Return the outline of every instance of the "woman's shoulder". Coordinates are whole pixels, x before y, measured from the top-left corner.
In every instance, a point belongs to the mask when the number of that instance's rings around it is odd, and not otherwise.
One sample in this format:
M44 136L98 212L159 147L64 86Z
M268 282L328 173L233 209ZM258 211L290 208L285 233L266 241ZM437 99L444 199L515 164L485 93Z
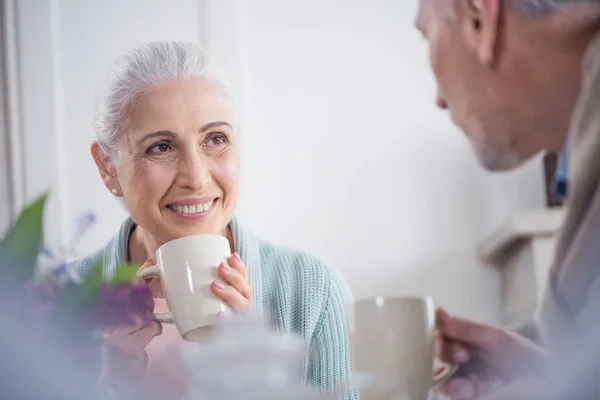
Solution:
M269 241L261 240L260 252L263 274L267 281L285 283L290 291L302 291L304 295L323 297L324 301L332 292L350 298L350 291L345 280L338 268L331 263L315 253L290 246L276 243Z
M323 258L311 252L267 241L262 240L260 245L263 300L265 309L269 310L276 325L281 329L298 333L310 340L323 324L327 316L333 311L345 310L346 305L353 300L351 292L343 276L337 268Z
M106 252L106 245L105 247L94 252L84 257L71 262L69 265L70 270L74 271L81 279L86 278L90 273L94 267L104 259L104 255Z
M326 274L331 267L328 264L322 257L312 252L304 250L272 241L261 239L260 244L261 263L266 271L296 275L297 274L312 276Z

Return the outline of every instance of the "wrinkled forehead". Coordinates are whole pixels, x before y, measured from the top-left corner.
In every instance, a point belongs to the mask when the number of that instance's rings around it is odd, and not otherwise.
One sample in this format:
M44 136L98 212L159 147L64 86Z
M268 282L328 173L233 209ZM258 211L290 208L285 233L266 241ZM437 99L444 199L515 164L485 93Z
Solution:
M232 109L229 96L219 87L202 79L191 79L172 82L157 87L144 93L135 103L130 113L130 126L139 128L153 125L169 123L176 125L188 123L203 124L212 120L225 120L232 125Z

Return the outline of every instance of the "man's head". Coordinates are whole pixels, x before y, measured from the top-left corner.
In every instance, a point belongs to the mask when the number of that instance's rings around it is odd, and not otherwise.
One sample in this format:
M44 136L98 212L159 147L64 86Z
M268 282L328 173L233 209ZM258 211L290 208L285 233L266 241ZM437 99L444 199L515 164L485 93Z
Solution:
M449 110L454 121L465 132L482 164L491 171L513 169L543 149L559 151L567 135L570 118L579 90L581 79L581 62L587 45L600 26L600 0L421 0L416 24L428 41L430 50L430 63L438 85L437 103L439 107Z

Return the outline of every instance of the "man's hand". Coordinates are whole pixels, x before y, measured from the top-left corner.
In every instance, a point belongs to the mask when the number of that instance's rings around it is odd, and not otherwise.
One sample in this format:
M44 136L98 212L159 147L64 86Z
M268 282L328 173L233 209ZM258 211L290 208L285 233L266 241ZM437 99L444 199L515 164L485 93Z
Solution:
M495 327L482 324L451 316L444 309L438 309L436 313L436 323L441 334L436 341L436 353L438 358L445 362L457 364L461 367L453 378L439 389L444 394L454 399L469 399L480 398L485 399L487 395L496 395L503 390L515 390L508 387L531 378L543 378L547 373L547 359L543 349L517 334Z

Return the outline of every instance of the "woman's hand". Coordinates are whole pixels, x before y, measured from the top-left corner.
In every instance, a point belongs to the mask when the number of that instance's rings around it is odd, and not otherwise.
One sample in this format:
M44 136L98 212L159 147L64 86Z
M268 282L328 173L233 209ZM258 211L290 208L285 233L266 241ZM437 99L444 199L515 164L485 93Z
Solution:
M451 316L442 309L437 309L436 322L441 334L437 339L436 348L437 357L444 362L461 365L456 375L439 390L453 399L483 399L487 398L494 399L505 390L520 390L522 382L529 379L543 378L547 372L546 356L542 348L514 333L495 327L481 324ZM521 395L526 397L526 392Z
M219 276L226 284L216 280L212 283L211 288L212 292L218 297L224 301L237 312L247 312L251 310L252 306L252 290L247 279L247 271L245 265L238 254L234 253L229 259L229 267L226 263L222 263L218 268L218 272Z
M134 325L120 327L109 332L104 332L103 361L103 375L108 384L116 391L120 393L126 392L131 384L144 377L148 361L148 356L145 349L152 339L162 333L162 325L155 321L143 322L148 319L136 315ZM140 269L146 268L154 264L154 260L148 260ZM151 299L148 305L148 312L152 312L154 308L154 303Z

